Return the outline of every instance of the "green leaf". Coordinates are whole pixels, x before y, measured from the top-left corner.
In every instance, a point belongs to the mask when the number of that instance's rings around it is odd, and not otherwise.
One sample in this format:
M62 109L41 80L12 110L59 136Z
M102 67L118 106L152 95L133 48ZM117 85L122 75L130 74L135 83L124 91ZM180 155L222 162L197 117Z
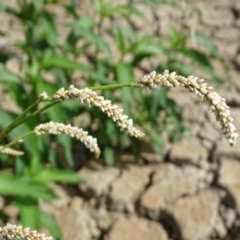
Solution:
M38 79L41 81L36 81L35 86L35 90L37 95L39 95L43 92L46 91L49 96L53 95L56 91L57 89L56 85L45 81L41 78L42 79Z
M61 105L62 104L58 104L56 105L52 106L54 107L49 108L47 113L50 119L55 122L63 122L63 123L67 121L68 119L68 117L66 113Z
M0 4L0 12L1 12L12 15L16 17L20 17L20 14L16 11L13 9L6 6L7 5Z
M112 166L114 164L115 160L115 154L113 149L109 147L106 147L104 150L103 154L104 158L104 162L105 162L107 166Z
M111 15L112 13L113 8L111 4L109 3L110 2L106 3L102 0L94 0L95 6L96 11L97 11L101 18L103 18Z
M78 183L85 180L77 173L69 170L57 169L45 169L43 170L35 176L34 175L34 180L40 182L54 182L71 183Z
M161 94L163 93L162 89L156 89L158 90L153 90L151 95L150 102L151 102L149 108L149 116L152 122L152 123L156 124L160 109L161 109L161 103L164 104L164 108L165 106L164 101L166 101L166 96L165 94ZM166 91L167 89L168 88L163 89ZM162 99L163 101L161 101Z
M72 30L76 31L77 29L82 28L82 27L93 31L95 26L96 26L96 24L93 18L85 16L81 16L81 17L77 19L78 20L73 23L68 24L67 26L69 26L71 30Z
M102 10L104 6L103 0L94 0L95 8L96 10L99 14L100 15L103 10Z
M144 36L144 37L135 42L130 48L129 51L134 53L135 54L149 56L153 55L162 54L164 51L164 49L161 43L153 41L153 40L152 36Z
M222 81L217 77L215 72L209 59L206 55L194 49L186 49L183 51L185 55L191 58L194 62L198 64L201 69L211 76L211 77L215 84L219 85L219 87L222 83Z
M30 197L17 197L16 200L17 205L20 211L20 220L23 227L29 227L33 229L38 230L40 229L40 211L38 203L38 200Z
M113 144L117 142L117 137L119 134L117 131L117 127L116 125L111 119L107 118L104 124L105 124L104 129L105 132L104 132L107 136L107 137L111 142Z
M80 24L77 23L72 27L75 38L82 38L88 42L86 43L89 43L97 47L97 49L103 53L108 59L110 62L112 59L112 55L109 46L101 36L94 33L92 29L89 29L84 26L83 26Z
M113 7L111 14L111 15L115 15L117 14L121 15L126 18L129 19L130 16L133 15L139 17L144 20L148 22L147 18L144 16L143 12L140 11L132 5L128 5L124 4L123 5L119 5L115 7Z
M75 0L73 0L69 5L65 5L64 3L64 7L67 13L75 19L76 19L78 18L77 5Z
M4 173L0 173L0 194L2 195L6 195L22 197L31 197L35 199L42 199L48 201L55 199L55 196L51 190L44 184L32 181L31 179L24 177L19 177Z
M175 49L181 49L185 47L186 46L187 36L179 31L179 30L174 27L170 27L169 34L169 40L171 44L171 47Z
M107 3L102 0L95 0L95 8L98 13L102 19L106 17L115 16L119 15L125 17L123 18L129 19L129 16L134 15L141 18L146 20L146 19L142 12L138 11L137 8L134 7L130 5L124 4L113 6L110 3L112 2L107 2Z
M91 77L97 80L100 80L104 82L108 82L108 80L104 77L100 75L95 73L93 69L90 67L76 62L71 60L64 56L52 55L54 56L50 56L44 60L42 64L42 68L51 68L55 67L62 68L68 70L76 70L81 71L88 74Z
M18 84L12 83L7 85L7 90L10 96L14 101L21 109L25 109L36 100L36 99L33 94L31 94L27 93L25 88L25 84ZM23 94L18 94L21 93Z
M40 24L42 27L44 35L47 40L51 45L56 46L58 43L58 39L57 30L54 21L52 17L48 12L42 10L40 20Z
M133 43L137 41L138 39L136 32L137 31L133 31L135 30L129 27L125 27L121 25L115 24L113 25L111 25L109 29L112 32L116 35L118 31L119 31L123 39L124 40L128 40Z
M43 0L33 0L32 2L36 10L37 9L42 9L44 7L45 1L47 3L54 2L54 0L53 1L51 0L45 0L47 1Z
M10 71L6 70L7 69L0 68L0 82L6 83L10 83L21 84L23 83L23 80L15 74Z
M184 54L191 58L193 61L201 65L202 66L203 66L207 67L212 68L211 63L207 56L202 53L201 52L194 49L186 49L182 52L184 52Z
M64 149L64 154L66 159L70 166L74 165L73 164L72 147L72 143L71 145L72 140L70 137L63 134L61 134L56 136L59 142L60 143L61 143ZM49 109L48 110L48 114L50 119L55 122L60 122L64 123L67 121L68 117L66 113L61 105L55 105L55 106Z
M85 72L90 70L89 68L83 65L71 60L64 56L54 55L50 55L52 56L48 56L42 63L42 68L49 68L56 67L63 68L69 70L79 70Z
M62 234L60 228L59 228L57 223L54 217L49 214L45 212L41 211L40 214L41 220L41 224L42 226L47 228L49 231L51 236L52 236L56 239L62 239Z
M51 166L56 167L60 164L58 164L57 154L55 150L56 149L49 148L48 153L48 160Z
M155 129L152 125L146 122L145 124L144 122L144 128L147 129L149 136L151 140L151 142L153 149L156 153L161 155L162 153L163 148L164 144L164 140L160 132Z
M29 131L33 130L31 129L29 129L28 125L25 123L22 124L15 129L9 133L8 132L8 137L12 140L13 140ZM24 146L28 151L33 153L38 151L40 150L36 147L37 145L37 141L36 136L31 136L29 137L24 139L23 143L22 143ZM7 126L16 118L12 116L14 115L0 109L0 127L3 129L7 127Z
M108 76L110 71L112 71L112 66L111 68L112 63L108 63L107 61L103 59L103 60L98 59L94 67L95 67L95 73L101 76ZM92 78L90 78L87 83L87 86L94 86L96 84L96 80ZM101 85L107 84L111 84L112 82L113 81L109 79L107 83L106 81L102 82L100 78L98 81L98 83ZM102 93L105 94L105 92Z
M176 59L177 61L172 62L168 64L164 64L158 65L160 66L156 69L160 72L165 71L163 70L168 69L172 71L176 71L177 73L182 75L185 76L194 75L194 73L193 68L188 65L190 64L186 64L182 62L181 62Z
M62 135L57 135L58 142L63 146L64 155L66 159L66 160L70 167L73 167L74 159L73 160L72 145L72 138L69 136L68 136L61 134Z
M6 65L6 63L15 55L13 53L7 52L1 52L0 57L0 61L1 65ZM6 35L0 31L0 37Z
M141 1L137 0L137 3L151 4L160 5L168 5L172 7L177 7L178 5L178 1L174 0L139 0Z
M137 37L136 33L133 29L125 27L120 25L114 24L115 25L111 25L109 29L110 32L113 33L116 41L117 46L121 53L123 53L126 51L127 47L127 40L129 40L131 44L137 41Z
M3 129L7 127L14 119L15 118L14 115L9 113L5 111L0 108L0 125L1 129ZM9 133L10 139L12 139L12 140L25 133L24 129L21 127L14 130L14 131Z
M74 165L73 164L72 147L72 139L68 136L64 134L61 134L56 136L56 139L57 137L59 144L60 142L64 149L64 155L66 159L70 166ZM66 123L67 119L68 121L68 116L66 112L61 104L57 105L56 105L49 109L48 110L47 115L48 113L49 119L50 119L55 122L59 122Z
M116 74L117 78L120 83L129 83L129 82L133 81L134 77L133 76L133 68L129 65L125 63L121 62L117 64L116 69ZM132 92L133 91L129 88L123 88L122 90L121 101L123 105L125 113L128 115L131 113Z
M120 52L123 53L124 53L125 49L125 43L123 35L121 29L117 26L115 26L115 28L113 32L114 32L117 46Z
M219 55L218 49L216 45L212 39L202 34L198 33L193 36L196 38L197 42L198 42L209 50L212 55L217 58L220 58L220 53Z

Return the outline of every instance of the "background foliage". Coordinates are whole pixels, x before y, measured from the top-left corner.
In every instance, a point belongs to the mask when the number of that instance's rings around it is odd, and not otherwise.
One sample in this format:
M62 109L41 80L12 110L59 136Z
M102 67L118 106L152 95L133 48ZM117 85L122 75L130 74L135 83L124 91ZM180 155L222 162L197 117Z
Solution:
M5 14L17 19L21 23L24 33L24 40L15 42L15 52L6 52L0 56L0 83L21 111L27 108L44 90L50 95L60 88L74 84L79 87L128 82L153 70L160 72L166 69L185 75L193 74L191 66L194 65L211 76L216 83L219 81L212 68L210 58L221 60L216 47L212 41L203 35L196 34L195 38L205 49L204 53L188 46L189 34L170 26L168 39L162 39L157 33L139 34L132 19L137 19L148 27L149 22L143 11L139 10L138 6L144 6L149 7L153 4L168 4L178 9L176 1L140 1L132 5L117 5L110 1L97 0L93 2L95 17L84 16L79 14L77 1L73 0L63 7L70 20L63 23L68 33L64 41L60 41L61 34L58 30L58 24L48 7L54 7L59 1L43 0L18 0L18 11L1 4L0 8L1 14ZM25 151L25 156L14 158L1 154L0 194L5 196L5 205L15 202L19 209L20 219L23 225L37 229L47 227L52 235L57 238L61 238L61 234L53 218L39 208L38 200L51 201L56 197L47 184L51 182L74 184L82 180L80 176L73 171L83 165L90 156L83 146L69 137L60 135L53 138L52 136L30 137L16 147ZM181 118L181 110L172 100L167 97L168 89L164 88L151 93L142 91L137 89L107 90L102 93L105 97L122 106L126 114L133 118L136 124L142 127L149 137L144 144L148 144L154 152L161 154L164 147L165 141L174 141L180 138L184 128ZM34 128L38 124L51 120L56 122L71 123L87 130L97 138L103 152L102 159L106 165L113 165L119 152L127 151L139 157L141 144L139 140L133 139L121 132L109 118L97 109L90 109L76 102L66 101L53 107L41 115L28 121L10 133L8 137L3 144ZM17 116L16 112L0 109L0 129L4 128ZM21 74L17 74L9 70L6 65L12 58L17 59L21 67ZM0 210L0 217L3 224L9 218ZM165 61L155 60L159 58Z

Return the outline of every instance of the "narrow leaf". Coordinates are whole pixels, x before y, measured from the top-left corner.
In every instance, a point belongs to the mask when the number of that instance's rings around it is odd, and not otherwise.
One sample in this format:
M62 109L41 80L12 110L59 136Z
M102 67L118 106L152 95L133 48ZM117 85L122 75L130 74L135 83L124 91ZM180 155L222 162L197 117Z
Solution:
M49 56L48 58L44 60L42 64L42 68L51 68L55 67L62 68L68 70L77 70L86 73L91 77L97 80L100 80L104 82L108 82L108 80L104 77L100 75L95 73L93 69L90 67L76 62L71 60L64 56L52 55L54 56Z
M57 169L45 169L33 178L35 179L33 180L40 182L54 182L71 183L80 183L78 182L85 180L77 173L69 170Z
M51 236L52 236L56 239L62 239L62 234L60 228L59 228L57 223L54 217L49 214L45 212L41 211L40 214L41 220L41 224L42 226L47 228L49 231Z
M20 211L20 216L21 224L25 227L29 227L33 229L38 230L40 229L40 210L38 204L38 200L30 197L17 197L16 200L17 205Z
M103 154L104 156L104 162L107 164L105 165L112 166L114 164L115 160L115 154L113 149L109 147L106 147L104 150Z
M12 83L19 84L23 83L23 80L19 77L10 71L6 70L7 69L0 68L0 82L8 83Z
M52 191L46 185L41 183L35 182L28 178L19 177L4 173L0 173L0 194L2 195L6 195L22 197L31 197L35 199L41 199L49 201L54 199L56 197L55 196Z
M120 62L116 67L116 72L117 78L120 83L125 83L133 81L133 71L132 67L122 62ZM121 100L124 107L125 113L129 115L131 112L132 90L129 88L123 88L122 91L122 95Z

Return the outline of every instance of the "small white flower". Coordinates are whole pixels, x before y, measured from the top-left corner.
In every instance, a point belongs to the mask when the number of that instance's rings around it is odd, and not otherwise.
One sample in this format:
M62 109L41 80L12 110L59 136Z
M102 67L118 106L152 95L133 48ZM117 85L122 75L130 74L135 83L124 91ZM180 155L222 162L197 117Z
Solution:
M40 94L39 97L40 100L44 100L49 98L48 94L45 92L44 92Z

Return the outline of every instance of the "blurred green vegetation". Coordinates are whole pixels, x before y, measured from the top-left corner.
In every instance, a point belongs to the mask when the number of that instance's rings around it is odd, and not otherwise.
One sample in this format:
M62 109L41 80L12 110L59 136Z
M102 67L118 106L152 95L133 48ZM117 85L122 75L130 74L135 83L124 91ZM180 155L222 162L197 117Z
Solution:
M140 1L136 4L130 5L117 5L112 1L96 0L91 4L95 7L93 17L79 14L77 1L69 1L69 5L59 5L58 0L34 0L30 1L17 0L18 10L0 4L0 12L18 20L23 29L24 40L15 42L15 52L6 52L0 56L0 83L5 92L9 94L21 111L25 109L38 98L39 94L45 91L50 95L60 88L74 84L80 87L108 84L130 82L136 78L136 71L144 74L154 70L160 73L166 69L185 75L195 74L190 65L194 65L211 76L216 83L218 79L212 68L210 58L221 60L216 47L212 40L200 34L196 34L196 39L206 50L207 54L187 46L189 35L169 26L169 34L167 40L156 34L139 34L133 23L132 17L137 19L149 29L149 21L143 12L138 10L137 6L146 4L146 8L151 4L169 4L177 9L177 1ZM45 135L40 137L32 136L16 147L25 151L25 156L15 158L5 155L1 155L0 194L6 197L5 205L16 203L20 213L20 220L24 226L40 229L42 226L46 227L55 238L60 239L61 233L52 217L40 209L38 203L39 198L49 202L56 197L48 186L48 182L56 182L68 184L75 184L83 179L74 171L89 158L88 152L76 141L70 137L61 135L54 137ZM149 137L149 144L154 152L161 155L166 139L161 136L167 136L167 141L174 141L180 138L185 128L181 118L181 110L172 100L167 97L168 89L154 90L151 95L136 89L107 90L101 93L105 97L122 106L125 113L135 120L136 125L141 126ZM27 121L10 133L5 143L32 129L39 124L50 120L58 122L77 124L87 130L92 136L96 137L103 152L102 157L105 164L110 165L114 163L117 154L125 150L139 158L142 141L131 138L117 128L110 118L97 109L84 106L76 102L65 101L51 108L43 114ZM57 23L48 7L54 8L55 4L63 7L68 18L64 23ZM14 112L0 109L0 128L3 129L18 115ZM17 59L22 73L17 74L9 70L6 66L11 59ZM67 35L64 41L60 41L61 34L58 30L59 24L66 29ZM0 215L2 223L7 222L8 218L0 209ZM164 61L156 63L156 56L160 56ZM161 115L161 125L158 124Z

